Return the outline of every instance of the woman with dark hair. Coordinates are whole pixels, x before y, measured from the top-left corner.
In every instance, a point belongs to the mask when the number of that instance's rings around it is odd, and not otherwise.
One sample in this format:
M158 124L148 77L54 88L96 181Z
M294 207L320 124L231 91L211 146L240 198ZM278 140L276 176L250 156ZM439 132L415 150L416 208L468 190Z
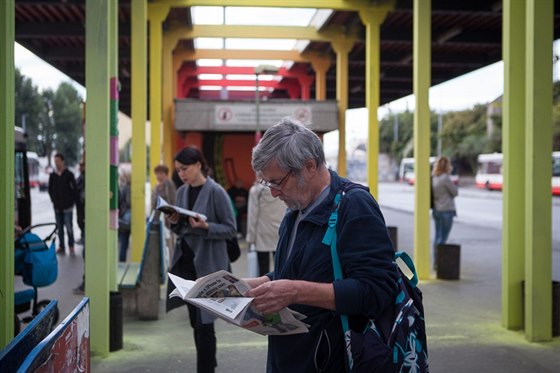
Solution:
M178 237L177 246L173 258L170 272L184 278L193 280L222 269L227 270L229 265L229 261L226 248L226 239L234 237L236 233L236 225L233 211L228 194L223 187L207 176L208 166L201 152L193 147L186 147L177 153L174 163L177 172L184 185L177 190L175 205L191 210L206 216L207 220L190 217L181 216L175 213L168 216L172 231L176 233ZM201 373L212 372L217 365L216 356L216 340L213 321L216 319L212 315L188 304L190 323L194 330L194 336L197 353L197 372ZM167 311L185 304L180 298L173 298L167 300ZM168 295L174 288L172 283L168 283Z

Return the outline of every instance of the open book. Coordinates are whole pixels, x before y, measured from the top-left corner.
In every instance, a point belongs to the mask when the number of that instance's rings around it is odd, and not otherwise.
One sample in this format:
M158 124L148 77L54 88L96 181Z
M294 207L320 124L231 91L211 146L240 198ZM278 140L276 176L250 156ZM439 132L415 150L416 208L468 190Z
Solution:
M262 314L251 305L253 298L242 296L251 288L248 284L225 270L221 270L194 281L187 280L172 274L168 273L170 279L176 287L169 297L178 297L230 323L262 335L288 335L308 332L307 325L301 321L306 316L286 308L274 314Z
M202 214L186 209L173 205L168 204L164 199L157 195L156 209L166 214L171 214L175 212L185 216L190 216L194 218L199 218L203 220L207 220L207 217L203 214Z

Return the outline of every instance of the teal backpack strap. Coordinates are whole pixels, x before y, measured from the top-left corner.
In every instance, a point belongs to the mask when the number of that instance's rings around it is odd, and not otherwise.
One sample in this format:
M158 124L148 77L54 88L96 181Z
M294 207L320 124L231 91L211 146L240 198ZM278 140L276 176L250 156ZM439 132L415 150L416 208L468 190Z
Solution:
M342 269L337 249L336 240L337 242L336 226L338 218L338 209L342 195L340 191L336 195L334 200L335 204L335 209L331 214L329 218L328 227L323 238L322 243L330 247L333 266L334 279L335 281L343 279ZM340 317L346 346L350 345L349 321L347 314L341 314ZM351 372L353 364L351 353L347 353L349 358L348 363Z
M405 252L403 251L399 251L394 254L394 259L395 261L400 258L406 265L411 272L412 274L412 278L408 280L410 284L413 288L417 286L418 282L418 276L413 262L409 255Z

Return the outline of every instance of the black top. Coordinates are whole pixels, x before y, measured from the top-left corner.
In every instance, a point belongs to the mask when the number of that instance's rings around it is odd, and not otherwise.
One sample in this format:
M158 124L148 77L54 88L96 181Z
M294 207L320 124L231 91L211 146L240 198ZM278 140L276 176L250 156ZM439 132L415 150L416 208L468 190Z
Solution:
M65 168L60 175L55 171L50 174L49 180L48 191L52 202L56 210L62 210L72 208L76 202L77 196L77 188L75 179L73 173L66 169Z

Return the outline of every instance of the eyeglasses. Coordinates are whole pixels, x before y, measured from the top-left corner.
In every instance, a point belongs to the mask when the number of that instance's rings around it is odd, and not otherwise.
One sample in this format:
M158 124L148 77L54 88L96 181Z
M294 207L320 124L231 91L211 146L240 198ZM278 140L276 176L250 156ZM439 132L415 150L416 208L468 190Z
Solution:
M293 171L289 171L279 182L275 182L267 181L263 179L260 180L259 183L271 189L277 190L281 190L282 188L282 186L292 172Z

